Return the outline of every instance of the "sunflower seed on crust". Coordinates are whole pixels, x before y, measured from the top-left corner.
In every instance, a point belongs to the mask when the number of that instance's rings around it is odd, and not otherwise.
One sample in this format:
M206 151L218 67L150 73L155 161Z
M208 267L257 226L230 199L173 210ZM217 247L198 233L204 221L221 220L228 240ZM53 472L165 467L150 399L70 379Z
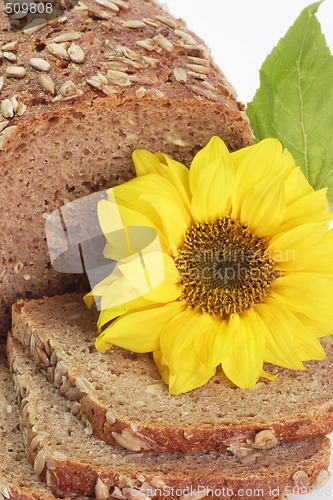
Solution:
M1 76L0 79L0 93L2 89L4 84L4 76Z
M95 489L95 494L96 500L107 500L109 497L110 491L109 493L109 488L99 477L96 482Z
M113 424L116 422L116 417L114 413L111 409L108 409L106 412L105 419L106 417L106 422L112 425Z
M138 452L143 448L145 448L145 443L138 438L134 436L132 432L128 429L124 429L121 433L116 432L112 432L112 435L119 446L126 449L131 451Z
M10 122L8 121L1 121L0 124L0 133L8 126Z
M147 95L147 91L144 87L140 87L140 88L136 90L136 95L138 98L142 98L146 96Z
M113 70L108 70L108 79L113 83L120 86L129 86L131 85L131 81L127 73L122 72Z
M17 60L17 56L12 52L4 51L3 53L3 57L9 61L14 62L18 61Z
M100 5L113 11L117 12L119 11L119 7L116 4L109 0L95 0L96 3Z
M0 108L0 110L4 118L11 118L14 116L14 112L13 105L10 99L3 99L5 100L1 101Z
M41 449L37 454L35 457L34 462L34 470L35 474L39 476L43 471L46 464L46 457L45 453L43 449Z
M21 79L25 77L27 73L27 71L24 67L20 66L7 66L5 73L6 76L12 78Z
M76 63L81 63L84 61L85 57L84 51L83 51L81 47L75 44L73 44L68 48L67 52L71 60L72 61Z
M327 470L323 469L318 473L312 485L315 489L319 489L323 487L326 484L330 477L330 473Z
M5 483L1 481L0 482L0 492L5 499L10 499L11 497L11 495L9 489Z
M187 81L187 75L186 71L182 68L178 67L175 67L173 70L173 74L176 80L177 81L185 84Z
M174 20L169 18L165 16L159 15L155 16L155 20L156 19L165 25L171 28L177 28L177 24Z
M197 44L197 40L188 33L184 31L178 29L174 29L174 34L181 38L182 40L188 44L194 45Z
M256 434L254 440L253 447L257 449L271 449L277 445L278 441L273 431L268 429L264 430L263 430Z
M78 40L81 36L81 33L73 31L71 32L65 33L56 37L51 40L52 43L61 43Z
M144 22L140 20L129 20L123 22L123 27L131 28L133 29L137 29L142 28L146 26Z
M16 51L18 48L18 43L17 41L13 41L5 44L1 46L1 50L6 51Z
M171 52L174 50L174 46L173 43L161 34L159 34L155 36L154 35L153 39L162 49L168 51L166 52Z
M48 93L52 95L54 95L55 91L55 85L53 81L50 76L44 73L42 73L38 75L38 82L41 87Z
M194 64L187 64L187 66L190 70L200 74L201 73L206 75L210 73L210 68L206 66L202 65Z
M69 60L70 58L64 46L58 43L51 42L46 46L46 50L52 55L57 58L63 60Z
M30 58L29 60L29 64L32 68L36 70L45 72L49 71L51 66L50 66L49 62L44 59L40 58Z
M296 487L301 489L302 488L308 488L310 485L310 481L309 477L305 471L301 470L300 470L293 474L292 478Z
M123 0L112 0L114 4L115 4L121 9L125 10L129 10L129 5Z

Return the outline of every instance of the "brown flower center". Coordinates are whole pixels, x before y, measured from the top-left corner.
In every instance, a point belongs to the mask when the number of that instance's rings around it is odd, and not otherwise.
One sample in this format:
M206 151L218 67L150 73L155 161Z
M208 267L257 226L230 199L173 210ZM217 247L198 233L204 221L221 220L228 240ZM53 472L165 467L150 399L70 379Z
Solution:
M179 250L179 255L175 260L175 264L181 275L181 299L186 301L189 307L217 316L227 317L234 313L239 314L264 301L270 291L272 282L277 276L274 265L267 249L267 239L258 237L240 222L229 217L225 217L212 222L194 223L186 233L183 246Z

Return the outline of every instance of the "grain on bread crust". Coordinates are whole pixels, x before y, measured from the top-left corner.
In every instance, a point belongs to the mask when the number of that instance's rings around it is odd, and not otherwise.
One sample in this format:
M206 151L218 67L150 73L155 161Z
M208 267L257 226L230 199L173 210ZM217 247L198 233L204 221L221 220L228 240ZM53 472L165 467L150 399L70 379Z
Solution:
M31 32L10 32L8 20L3 11L4 1L0 0L1 23L0 34L0 167L2 182L0 187L1 217L0 304L0 333L5 334L9 327L10 306L18 298L28 298L89 288L83 276L61 274L52 269L46 247L44 225L46 216L67 202L125 181L134 176L131 154L137 148L162 151L189 166L194 154L207 143L212 135L219 135L232 151L251 144L253 139L248 120L229 83L210 57L209 50L196 35L188 31L183 21L174 19L153 1L121 0L119 8L112 10L109 2L89 0L80 3L63 17Z
M34 472L32 465L27 461L26 452L23 436L19 430L20 422L20 416L17 404L16 396L8 369L4 346L0 346L0 438L1 454L0 479L0 500L53 500L56 498L44 483L40 482L38 477ZM83 496L76 499L83 500Z
M242 452L249 444L257 449L269 449L282 442L296 441L315 436L328 434L333 431L333 343L332 339L323 339L323 344L328 356L328 360L307 362L307 371L294 371L266 365L266 371L281 374L275 381L261 381L249 391L237 388L219 371L205 386L181 395L171 396L166 386L162 381L150 354L136 354L114 347L104 354L97 352L95 346L97 313L86 308L80 295L65 296L20 302L13 307L13 336L20 341L29 356L34 358L37 365L46 372L49 380L67 398L76 400L79 406L79 412L89 419L92 429L97 437L110 444L142 452L150 450L161 452L175 451L188 452L207 450Z
M287 486L294 491L302 487L304 492L327 479L330 453L329 438L317 438L299 443L283 444L271 450L256 450L251 454L243 457L213 452L190 454L169 453L163 454L130 452L111 447L91 436L84 423L73 414L73 403L60 396L30 359L26 356L18 342L9 334L7 351L15 386L22 396L21 428L26 431L28 455L41 479L47 479L55 494L60 487L63 491L88 495L96 494L97 499L107 498L107 491L111 497L132 500L137 497L143 500L163 496L174 498L184 497L186 491L193 492L189 497L203 498L207 492L220 492L220 498L230 497L233 491L233 498L240 498L244 489L254 492L246 497L250 500L255 498L272 499L272 489L282 494Z

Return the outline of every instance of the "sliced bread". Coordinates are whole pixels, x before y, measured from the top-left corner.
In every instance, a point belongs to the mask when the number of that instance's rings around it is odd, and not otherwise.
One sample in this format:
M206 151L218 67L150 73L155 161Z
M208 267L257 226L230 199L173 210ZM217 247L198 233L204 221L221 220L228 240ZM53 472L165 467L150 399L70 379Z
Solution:
M35 473L32 465L27 461L26 454L26 450L23 437L19 429L20 425L20 416L16 401L16 397L7 364L4 349L0 348L0 444L1 448L0 483L0 500L53 500L56 498L44 483L40 482L38 477ZM18 388L17 392L18 396L20 392Z
M239 103L231 86L212 60L207 46L194 34L187 29L183 21L175 19L153 1L131 0L86 0L50 23L28 28L28 31L11 31L5 11L6 2L0 0L0 46L6 53L1 59L0 80L1 93L0 102L0 217L1 221L0 260L0 333L6 334L10 325L10 306L16 299L53 294L71 290L88 289L83 275L62 274L51 267L45 239L45 217L68 202L126 181L135 174L131 158L134 149L139 148L165 152L188 165L196 152L214 135L220 135L232 150L245 146L253 142L253 136L243 106ZM27 17L14 23L27 24ZM72 265L68 272L76 272Z
M82 414L89 419L96 436L108 443L137 451L169 451L192 452L203 450L214 450L224 452L233 447L252 442L258 448L269 448L281 442L299 441L311 437L328 434L333 431L333 340L328 338L323 341L328 357L324 362L307 362L307 372L295 371L266 366L266 370L280 375L275 381L260 382L252 390L243 390L235 387L220 371L203 387L179 396L171 396L163 383L150 354L137 355L118 348L113 348L105 354L99 353L94 347L97 313L87 310L80 295L66 295L57 297L16 303L13 309L13 336L20 341L29 356L33 357L38 367L46 371L49 380L67 398L78 402Z
M250 446L233 454L220 454L213 452L191 454L167 453L137 453L114 448L91 436L92 429L74 415L77 411L77 404L69 401L59 395L32 361L24 353L18 342L9 334L7 352L16 389L22 397L21 429L26 433L28 455L41 479L45 478L56 493L60 489L72 494L96 495L96 499L116 498L133 500L137 497L141 500L163 496L201 499L209 493L224 498L240 498L246 489L248 500L260 498L270 500L283 494L285 490L305 492L322 486L329 476L327 471L330 455L329 438L317 438L297 443L280 445L273 450L256 450Z

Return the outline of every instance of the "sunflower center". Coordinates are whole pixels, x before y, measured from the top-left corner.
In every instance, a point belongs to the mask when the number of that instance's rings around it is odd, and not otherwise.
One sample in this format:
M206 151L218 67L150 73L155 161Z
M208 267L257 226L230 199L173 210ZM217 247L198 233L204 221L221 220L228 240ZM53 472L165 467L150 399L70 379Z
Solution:
M182 276L180 282L182 290L181 299L186 301L189 307L197 309L215 316L220 314L224 319L234 313L241 313L262 302L270 291L272 282L276 277L274 262L270 257L267 248L267 239L258 237L245 225L227 216L212 222L196 223L191 226L186 234L183 247L179 250L179 254L174 263Z

